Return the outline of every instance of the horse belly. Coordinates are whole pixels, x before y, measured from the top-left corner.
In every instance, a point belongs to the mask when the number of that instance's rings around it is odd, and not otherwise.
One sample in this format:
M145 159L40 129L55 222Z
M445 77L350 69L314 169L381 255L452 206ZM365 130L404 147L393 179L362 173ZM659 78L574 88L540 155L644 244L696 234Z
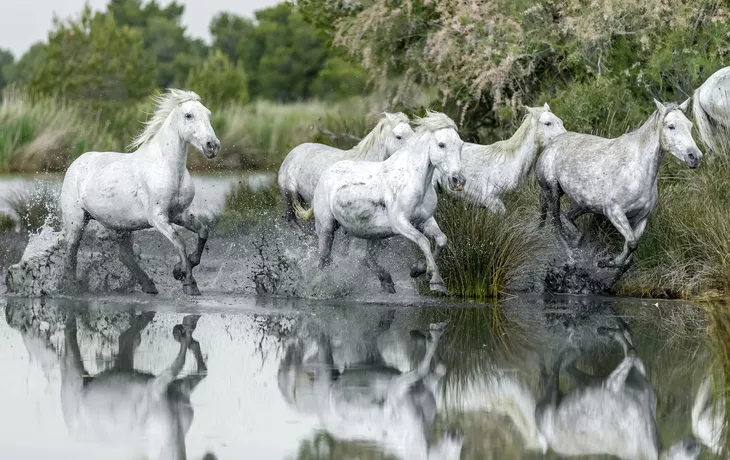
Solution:
M368 207L353 207L343 209L339 212L334 213L336 219L347 232L347 233L359 238L369 239L376 238L387 238L395 235L393 230L385 208L380 209Z
M137 181L129 178L129 173L124 171L116 165L111 165L92 177L88 179L82 189L81 202L86 212L93 218L108 228L119 230L138 230L150 227L145 205L147 198L145 193Z

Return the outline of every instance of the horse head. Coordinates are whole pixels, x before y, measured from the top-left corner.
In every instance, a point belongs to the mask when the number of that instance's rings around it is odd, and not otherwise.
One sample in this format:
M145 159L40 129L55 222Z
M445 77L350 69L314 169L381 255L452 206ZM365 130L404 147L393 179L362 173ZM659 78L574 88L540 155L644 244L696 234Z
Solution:
M527 109L529 114L536 124L538 141L540 146L543 147L556 137L566 132L563 121L552 112L548 104L546 103L541 107L528 107Z
M693 169L699 166L702 158L702 153L697 146L691 134L692 128L692 123L685 115L690 103L690 99L688 99L680 105L672 104L663 104L655 99L654 101L657 108L657 112L660 123L659 128L660 132L659 137L660 146L663 151L668 152L685 163L689 168Z
M463 143L457 131L456 123L446 115L439 112L427 111L426 117L416 119L418 137L428 143L426 147L430 162L447 180L448 186L455 191L462 191L467 180L461 170L461 156Z
M400 112L394 113L387 113L383 113L385 121L383 128L383 133L385 145L384 158L385 160L394 153L404 147L410 138L412 138L415 132L411 127L408 117L404 114Z

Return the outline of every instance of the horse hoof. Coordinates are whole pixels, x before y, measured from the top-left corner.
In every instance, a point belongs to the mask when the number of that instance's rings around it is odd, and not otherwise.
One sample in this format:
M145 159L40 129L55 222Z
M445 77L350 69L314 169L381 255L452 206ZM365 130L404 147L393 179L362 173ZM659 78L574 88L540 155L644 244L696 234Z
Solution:
M202 315L186 315L183 319L182 323L185 329L191 331L191 332L195 330L199 319Z
M183 279L184 275L183 271L182 270L182 266L179 262L174 266L173 271L173 276L177 281L181 281Z
M390 294L395 294L396 292L394 285L392 282L388 283L389 282L383 282L382 281L381 286L384 292Z
M432 292L436 292L444 294L449 294L449 291L448 291L443 283L430 283L430 289Z
M410 276L413 278L417 278L422 275L426 273L426 269L421 267L415 266L410 269Z
M202 295L196 284L185 284L187 285L183 285L183 290L185 294L193 296L198 296Z
M144 285L143 284L141 288L144 293L154 295L158 294L158 290L153 282L152 284Z

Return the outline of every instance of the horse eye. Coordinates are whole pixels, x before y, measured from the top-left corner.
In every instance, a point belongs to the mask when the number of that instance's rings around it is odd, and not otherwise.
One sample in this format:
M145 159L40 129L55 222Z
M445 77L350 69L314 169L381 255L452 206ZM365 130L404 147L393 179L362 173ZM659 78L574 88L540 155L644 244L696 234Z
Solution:
M668 129L673 130L675 129L675 125L673 124L669 124L668 127Z
M445 148L445 144L443 142L439 142L441 143L438 143L439 148Z
M193 117L191 113L186 113L185 116L186 119L192 119Z
M398 140L402 140L402 136L398 135L396 135L396 139Z
M552 124L552 122L546 122L546 124L545 122L546 126L551 126Z

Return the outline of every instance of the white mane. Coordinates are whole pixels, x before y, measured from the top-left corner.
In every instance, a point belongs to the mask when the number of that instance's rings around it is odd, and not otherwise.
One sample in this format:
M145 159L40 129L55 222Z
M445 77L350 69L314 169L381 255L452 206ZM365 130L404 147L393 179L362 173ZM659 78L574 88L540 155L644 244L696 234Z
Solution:
M356 145L350 150L354 155L357 158L365 157L372 148L380 142L384 132L386 124L390 125L391 128L395 128L399 123L409 123L408 117L404 114L400 112L394 113L390 113L384 112L375 127Z
M527 112L523 118L519 127L510 138L487 145L479 145L478 153L484 155L501 155L505 156L514 154L520 147L529 133L533 122L537 121L542 114L549 111L546 107L536 107L532 108L528 107Z
M155 110L151 118L144 123L144 128L132 141L129 146L130 150L137 149L152 139L160 129L171 114L178 106L186 102L193 101L200 101L200 96L191 91L169 88L165 94L151 96L156 105Z
M455 130L458 130L456 123L449 117L443 113L427 110L425 118L415 117L414 123L417 128L416 131L419 134L429 131L433 132L442 129L451 128Z

